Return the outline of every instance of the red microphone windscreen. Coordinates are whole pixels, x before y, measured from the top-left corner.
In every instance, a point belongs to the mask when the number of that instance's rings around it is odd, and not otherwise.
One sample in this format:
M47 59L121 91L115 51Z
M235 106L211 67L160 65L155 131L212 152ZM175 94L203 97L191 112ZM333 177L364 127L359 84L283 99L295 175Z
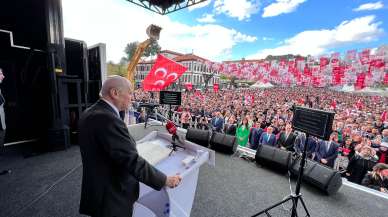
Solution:
M166 127L167 131L171 134L176 134L177 130L176 126L175 125L172 121L168 121L166 125Z

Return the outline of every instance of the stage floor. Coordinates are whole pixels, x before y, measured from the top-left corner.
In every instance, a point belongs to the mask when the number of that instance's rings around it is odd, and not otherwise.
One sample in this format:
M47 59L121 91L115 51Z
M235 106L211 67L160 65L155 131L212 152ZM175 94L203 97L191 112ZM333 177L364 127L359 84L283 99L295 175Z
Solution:
M82 173L81 160L78 146L74 146L64 151L47 153L25 159L19 154L8 154L0 159L0 170L11 169L12 173L0 177L0 217L60 217L79 216L78 211ZM214 168L204 165L200 170L197 190L191 215L193 217L237 217L250 216L280 200L289 194L289 186L287 176L259 167L254 163L248 162L239 158L216 153L216 167ZM302 190L304 200L312 216L323 217L380 217L387 216L388 210L388 200L343 184L339 192L331 196L324 195L311 186L303 185ZM145 130L143 126L135 126L130 129L131 134L138 140L152 130L164 130L164 127L151 127ZM273 216L286 216L290 215L280 207L272 212Z

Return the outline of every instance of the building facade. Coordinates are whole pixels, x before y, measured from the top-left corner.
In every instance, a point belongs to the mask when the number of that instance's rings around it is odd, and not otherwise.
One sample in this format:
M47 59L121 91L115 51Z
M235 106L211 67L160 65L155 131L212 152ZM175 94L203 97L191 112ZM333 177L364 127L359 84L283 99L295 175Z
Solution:
M211 76L212 76L208 83L208 87L212 87L214 83L219 84L220 82L220 76L219 72L214 71L210 69L205 65L206 59L193 54L183 54L176 52L167 50L163 50L160 54L170 59L183 65L189 69L181 76L181 78L172 85L171 84L171 88L185 88L185 83L191 83L194 89L201 89L205 87L205 78ZM140 87L142 82L149 72L154 64L154 60L149 61L144 61L140 62L136 67L135 81L137 86Z

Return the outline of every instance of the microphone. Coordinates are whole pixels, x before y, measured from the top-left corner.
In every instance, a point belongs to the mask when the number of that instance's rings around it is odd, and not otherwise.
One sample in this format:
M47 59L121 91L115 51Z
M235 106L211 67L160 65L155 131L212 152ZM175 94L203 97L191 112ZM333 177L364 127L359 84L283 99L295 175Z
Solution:
M171 121L169 120L166 125L166 129L168 132L168 133L172 135L172 150L170 154L168 155L171 155L173 151L177 151L177 149L178 147L183 149L185 148L176 144L176 140L180 143L182 144L181 140L180 140L178 135L177 134L177 128L175 124Z
M168 121L166 125L166 128L169 133L173 135L176 135L177 131L176 125L171 121Z

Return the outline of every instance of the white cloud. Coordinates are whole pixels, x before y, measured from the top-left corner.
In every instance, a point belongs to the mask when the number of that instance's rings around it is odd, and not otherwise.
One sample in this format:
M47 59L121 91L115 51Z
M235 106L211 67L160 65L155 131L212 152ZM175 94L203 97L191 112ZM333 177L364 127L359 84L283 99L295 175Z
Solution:
M279 55L290 54L313 55L313 56L322 54L333 48L348 44L356 43L369 42L375 40L383 33L383 29L380 28L381 22L375 22L375 16L363 16L365 17L356 18L352 20L343 22L339 25L332 29L310 30L301 32L290 38L283 41L283 44L275 48L268 49L264 49L246 58L256 59L259 58L264 58L268 55Z
M202 2L192 6L188 7L189 12L190 11L201 8L208 6L212 1L213 0L206 0Z
M173 50L185 53L189 52L193 49L195 54L213 60L222 60L231 56L231 51L234 46L239 43L256 41L257 38L240 33L233 29L229 29L219 25L210 24L206 25L189 26L175 22L170 25L170 28L164 33L169 36L160 38L160 44L171 50ZM176 31L178 29L181 31Z
M238 18L238 20L245 20L250 18L252 14L255 14L259 9L259 5L258 1L250 0L216 0L214 4L214 9L217 14L221 14L222 13L234 18Z
M213 60L221 60L229 56L233 47L239 43L256 41L256 38L219 25L209 24L191 26L174 21L167 16L162 16L124 1L100 0L63 0L64 30L66 37L87 41L88 46L98 43L106 43L107 47L107 60L111 60L118 62L124 55L123 51L126 44L134 41L144 41L147 37L145 30L149 24L155 24L162 27L159 43L163 49L167 49L179 52L187 53L193 50L195 54ZM89 12L85 15L85 8Z
M274 39L275 38L267 37L262 37L262 40L265 41L273 41Z
M353 11L358 11L373 10L377 10L383 8L384 5L383 4L380 0L379 2L372 3L368 3L360 5L358 8L353 9Z
M213 14L204 14L203 17L197 19L198 22L205 23L212 23L216 22L216 21Z
M284 13L284 14L289 13L290 13L296 10L298 6L308 0L276 0L276 2L271 4L264 8L264 13L263 11L262 17L272 17L277 16Z

